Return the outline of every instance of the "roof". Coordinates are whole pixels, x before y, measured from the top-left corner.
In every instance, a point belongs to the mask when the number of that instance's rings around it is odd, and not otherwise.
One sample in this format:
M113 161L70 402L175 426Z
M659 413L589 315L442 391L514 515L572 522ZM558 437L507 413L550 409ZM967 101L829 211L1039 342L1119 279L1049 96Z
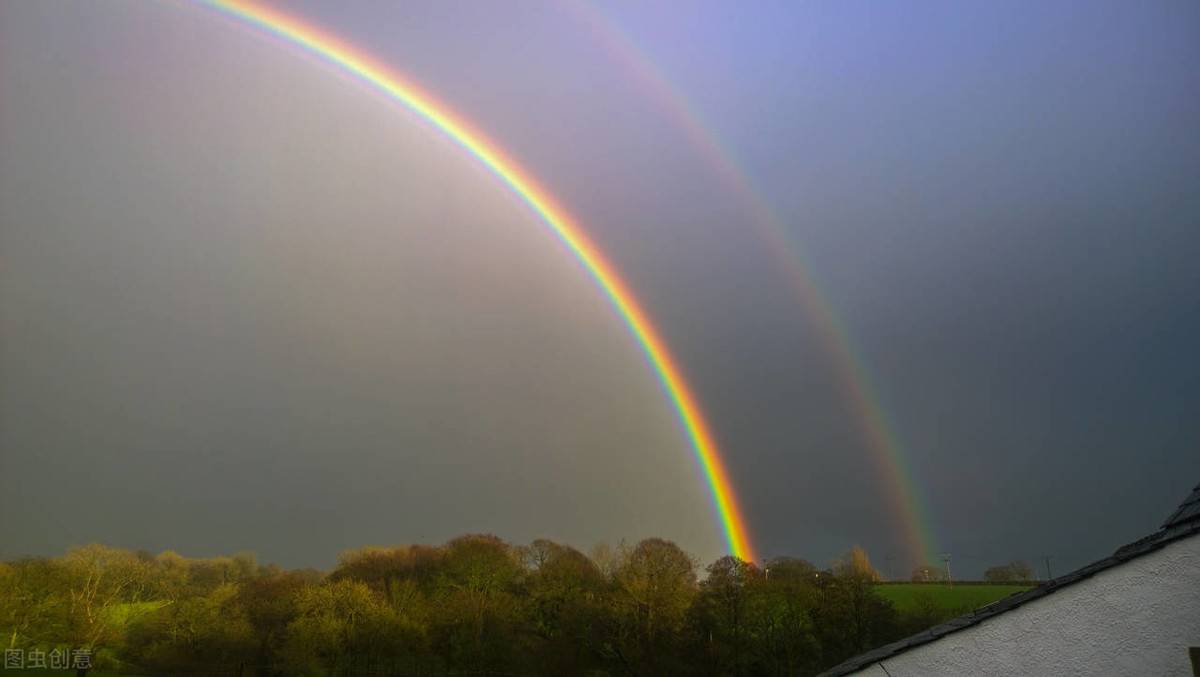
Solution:
M1163 524L1163 529L1168 528L1193 520L1200 518L1200 485L1196 485L1189 497L1185 500Z
M1160 549L1170 543L1200 533L1200 484L1191 493L1164 523L1160 530L1134 542L1118 548L1112 555L1067 574L1045 582L1034 588L1007 597L919 633L854 657L820 674L831 677L850 674L919 646L933 642L945 636L973 626L1025 604L1053 593L1062 588L1090 577L1100 572Z

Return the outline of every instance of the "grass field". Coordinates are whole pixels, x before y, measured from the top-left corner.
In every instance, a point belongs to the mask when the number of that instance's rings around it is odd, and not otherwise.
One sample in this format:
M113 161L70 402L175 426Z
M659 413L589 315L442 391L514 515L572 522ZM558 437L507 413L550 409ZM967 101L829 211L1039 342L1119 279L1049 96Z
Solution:
M983 606L1012 594L1026 590L1033 586L1017 585L954 585L932 584L901 584L876 585L875 591L883 597L891 601L900 612L916 611L932 606L943 611L964 612Z

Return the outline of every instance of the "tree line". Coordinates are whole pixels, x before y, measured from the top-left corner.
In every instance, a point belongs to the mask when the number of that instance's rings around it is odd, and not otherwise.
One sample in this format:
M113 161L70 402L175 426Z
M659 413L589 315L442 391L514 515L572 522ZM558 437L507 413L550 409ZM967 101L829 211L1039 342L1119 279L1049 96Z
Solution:
M946 619L933 612L902 614L874 591L879 577L864 551L856 547L833 566L822 570L802 558L780 557L759 566L730 557L720 558L700 571L696 560L671 541L653 537L631 545L597 548L589 555L547 539L516 547L490 535L466 535L439 546L373 547L344 552L333 571L293 570L258 563L252 554L192 560L169 551L156 555L99 545L75 548L62 557L22 559L0 563L0 626L7 649L15 651L87 650L96 669L148 675L771 675L812 675L854 655Z
M1015 560L1006 564L989 567L984 573L983 582L998 584L1021 584L1026 585L1036 582L1036 576L1032 566L1028 562L1021 560ZM909 580L914 583L941 582L950 581L948 569L932 564L925 564L913 569Z

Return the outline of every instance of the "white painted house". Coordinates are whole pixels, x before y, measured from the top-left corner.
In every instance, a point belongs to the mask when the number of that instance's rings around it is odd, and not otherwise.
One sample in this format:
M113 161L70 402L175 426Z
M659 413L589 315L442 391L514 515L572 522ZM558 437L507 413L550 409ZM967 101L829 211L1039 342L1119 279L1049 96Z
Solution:
M1200 676L1200 485L1156 532L1117 550L1112 556L921 633L848 660L824 675L870 675L874 677L917 677L994 675L1101 676Z

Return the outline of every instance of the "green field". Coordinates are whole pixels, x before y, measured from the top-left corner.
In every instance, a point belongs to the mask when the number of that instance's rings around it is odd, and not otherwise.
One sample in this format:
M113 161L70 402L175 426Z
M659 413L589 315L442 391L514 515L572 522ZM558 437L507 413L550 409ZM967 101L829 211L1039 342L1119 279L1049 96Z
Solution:
M879 585L875 587L876 592L893 603L899 612L913 612L933 608L943 611L963 613L1033 587L1024 585L956 585L909 583Z

